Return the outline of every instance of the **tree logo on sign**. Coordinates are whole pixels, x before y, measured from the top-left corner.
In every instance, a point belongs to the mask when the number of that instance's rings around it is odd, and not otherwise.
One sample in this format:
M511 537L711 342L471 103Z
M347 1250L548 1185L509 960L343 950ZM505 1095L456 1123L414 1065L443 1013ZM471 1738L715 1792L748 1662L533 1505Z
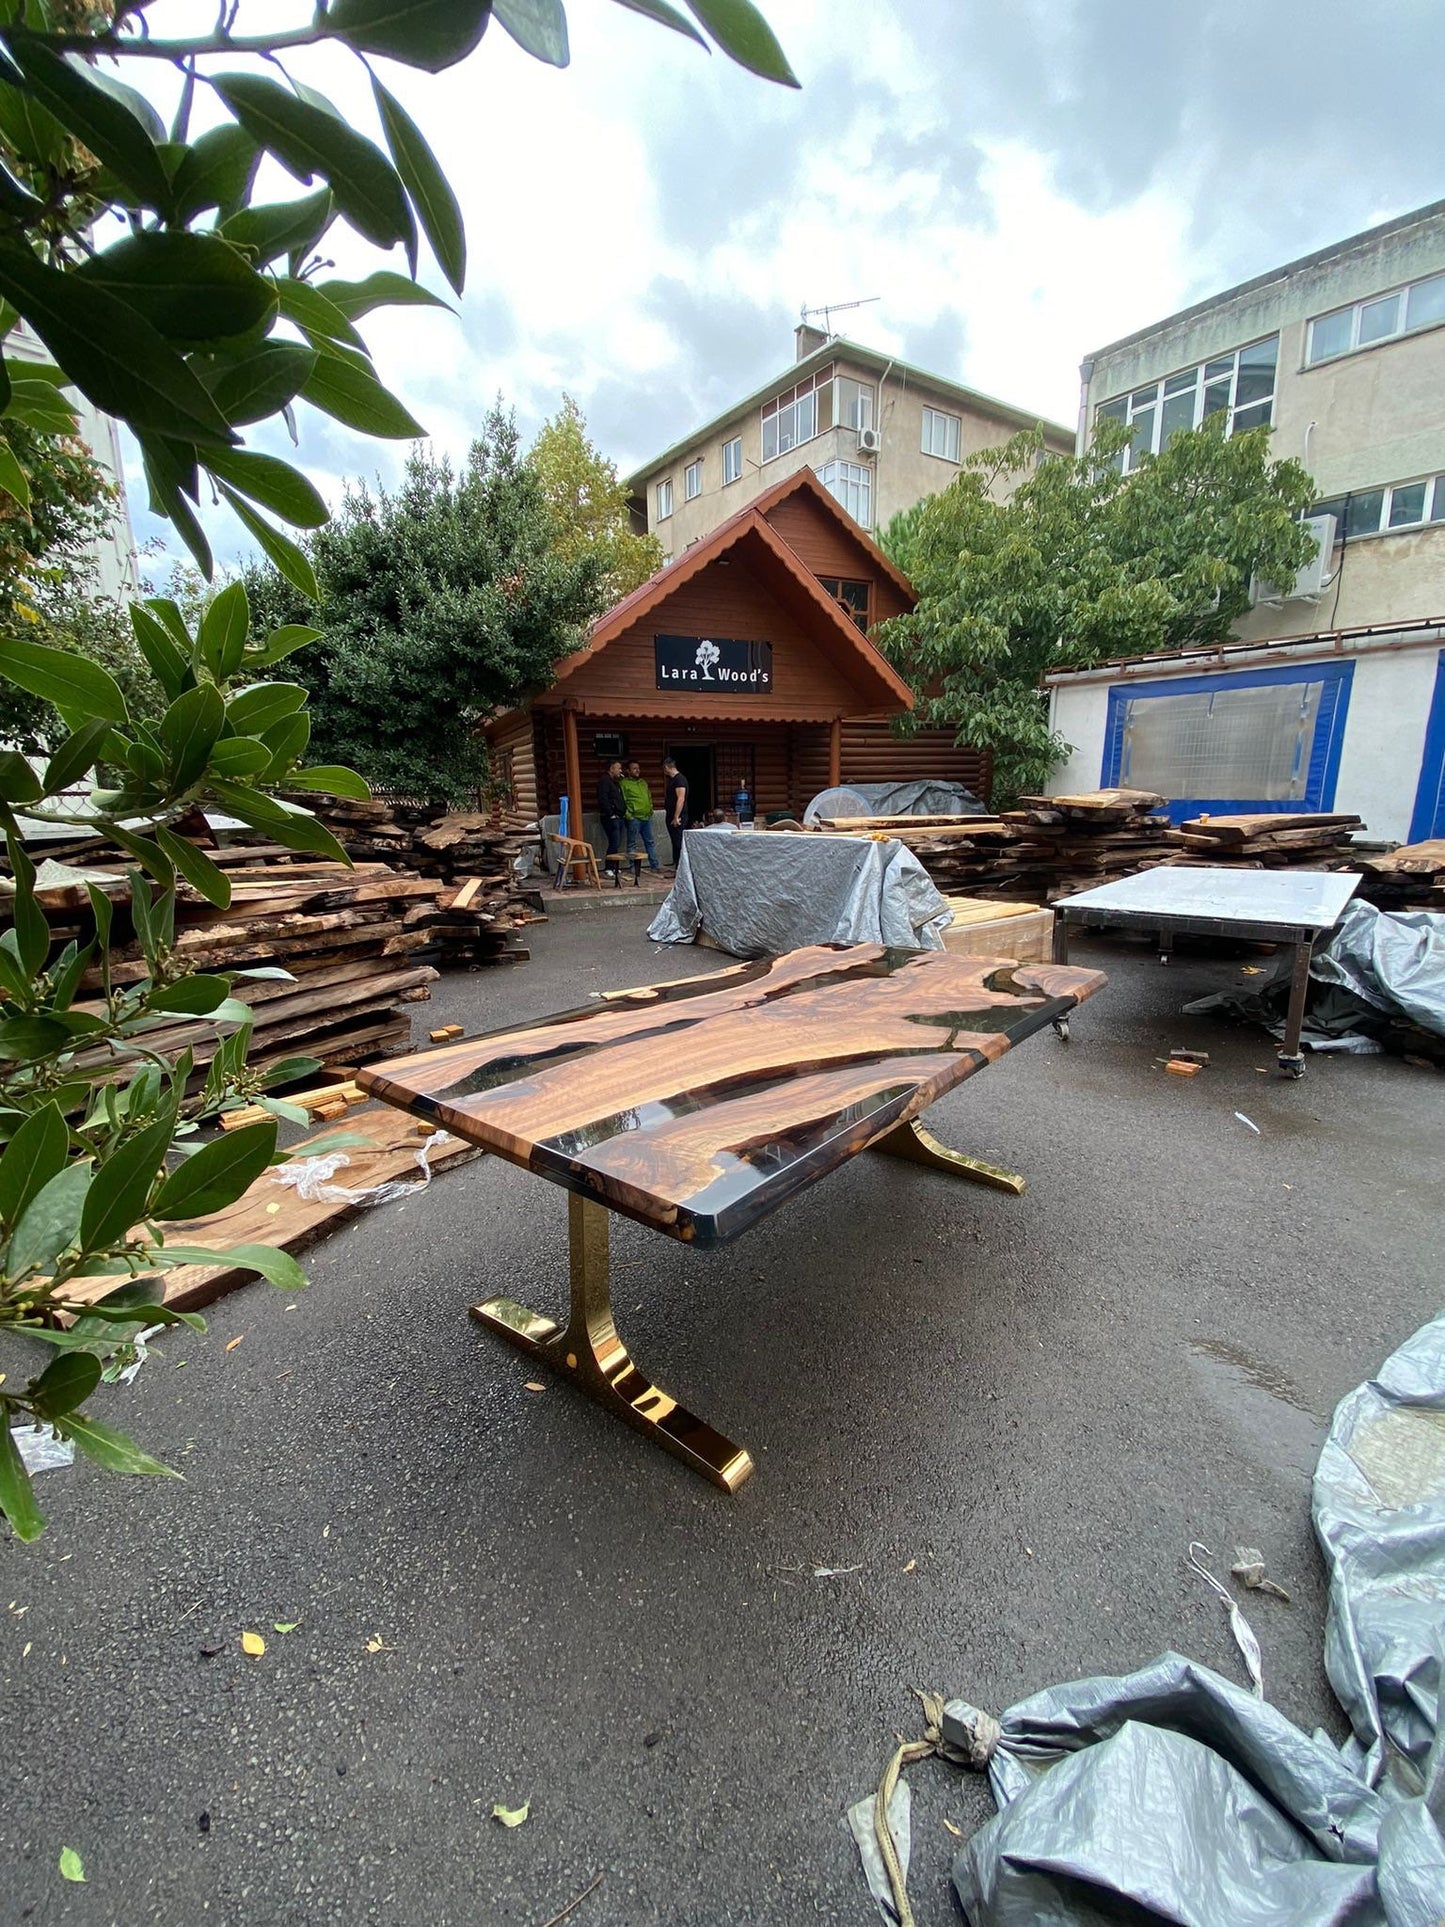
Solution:
M695 661L705 680L713 680L711 670L720 661L720 652L716 644L709 640L704 640L698 644Z

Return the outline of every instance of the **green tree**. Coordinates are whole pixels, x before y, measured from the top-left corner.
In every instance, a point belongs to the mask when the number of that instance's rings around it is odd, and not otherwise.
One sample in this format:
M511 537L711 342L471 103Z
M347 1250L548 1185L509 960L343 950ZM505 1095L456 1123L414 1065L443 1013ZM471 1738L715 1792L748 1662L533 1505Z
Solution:
M173 523L208 578L213 561L195 509L212 488L297 589L318 593L307 555L271 518L303 530L326 521L326 505L299 471L246 445L243 433L304 401L366 435L413 439L419 426L377 379L357 323L377 307L436 300L414 280L423 236L453 290L462 291L467 254L460 208L416 123L371 69L377 57L435 73L473 54L493 16L530 54L565 65L566 23L561 0L325 0L293 26L241 32L245 0L227 0L213 29L178 39L153 31L149 0L0 0L0 339L23 316L54 358L51 365L0 359L0 494L28 508L31 484L8 431L74 432L68 386L131 427L142 449L153 508ZM366 785L347 768L307 765L306 687L278 676L278 664L317 635L301 624L253 638L244 588L232 583L192 623L165 597L130 609L136 644L167 705L156 723L135 717L117 678L85 655L0 628L0 676L54 708L64 727L41 774L18 752L0 752L0 822L12 875L11 922L0 938L0 1509L23 1540L45 1528L10 1423L29 1416L113 1471L160 1474L167 1468L84 1410L104 1371L143 1326L177 1320L159 1301L165 1268L222 1256L168 1242L165 1226L230 1204L276 1155L274 1119L197 1146L185 1141L203 1114L262 1090L245 1061L250 1015L225 976L188 974L171 947L178 879L222 909L231 890L224 872L172 827L201 803L215 804L286 847L346 860L316 815L275 792L366 796ZM59 949L52 942L21 825L55 816L55 798L99 766L118 775L93 787L86 822L133 857L127 908L150 973L118 986L110 969L113 904L97 887L89 892L91 929ZM368 70L385 151L283 65L288 50L325 43L351 50ZM753 0L685 0L688 12L730 55L755 71L796 84ZM179 1016L233 1027L199 1100L189 1097L190 1053L169 1065L146 1048L146 1030ZM382 268L358 282L330 277L318 247L338 221L385 253L400 246L409 274ZM163 62L178 82L172 124L112 67L134 75ZM306 1282L294 1259L259 1245L223 1254L290 1289ZM263 154L311 192L261 204L254 191ZM619 4L708 44L672 0L618 0ZM202 88L221 118L192 140L191 105ZM122 1281L90 1306L73 1289L86 1275Z
M587 555L597 558L603 607L608 608L652 576L663 565L664 551L656 537L633 529L627 490L615 467L588 439L584 415L573 397L564 395L562 406L541 428L526 459L538 478L556 526L555 547L568 560Z
M380 787L451 801L474 800L488 773L482 719L545 685L555 662L578 644L585 624L601 610L599 555L585 546L566 554L559 546L538 473L520 455L515 419L497 404L459 472L427 450L411 454L399 489L350 487L337 517L305 542L321 593L307 604L275 569L255 568L246 579L261 628L282 619L314 622L322 637L294 668L308 691L317 752L353 765Z
M885 530L884 547L913 580L919 599L916 611L881 625L876 638L917 692L916 721L954 728L959 740L993 752L996 801L1039 788L1069 747L1050 730L1040 678L1046 670L1225 638L1249 605L1250 576L1287 581L1313 554L1312 539L1298 520L1315 491L1298 462L1270 460L1265 428L1227 438L1221 416L1172 439L1167 449L1126 478L1118 465L1126 431L1106 422L1082 458L1045 457L1040 436L1031 432L968 459L952 485ZM1000 482L1019 480L1006 501L993 499Z

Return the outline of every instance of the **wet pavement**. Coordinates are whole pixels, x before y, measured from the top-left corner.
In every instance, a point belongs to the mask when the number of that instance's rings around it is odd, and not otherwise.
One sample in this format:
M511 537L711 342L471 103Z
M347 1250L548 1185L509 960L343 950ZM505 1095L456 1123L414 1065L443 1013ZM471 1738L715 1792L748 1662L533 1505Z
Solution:
M1387 1058L1315 1058L1300 1085L1275 1080L1269 1041L1248 1028L1177 1014L1188 998L1239 980L1239 963L1081 941L1076 960L1106 969L1112 986L1074 1016L1070 1046L1042 1034L935 1107L928 1122L948 1144L1029 1174L1022 1200L883 1159L859 1158L732 1245L704 1255L623 1222L612 1240L617 1321L642 1366L753 1452L758 1472L732 1501L551 1380L468 1321L467 1303L499 1288L553 1309L565 1291L563 1194L493 1159L442 1177L424 1196L364 1218L307 1258L313 1287L294 1299L254 1285L213 1307L207 1332L166 1339L133 1384L95 1407L183 1469L186 1482L114 1481L88 1465L43 1476L51 1532L33 1548L0 1543L0 1670L9 1743L0 1779L0 1915L42 1923L366 1923L541 1927L602 1875L569 1919L581 1927L875 1920L838 1815L873 1783L896 1730L917 1728L910 1688L932 1686L996 1709L1054 1680L1136 1667L1171 1646L1242 1677L1219 1603L1184 1565L1194 1539L1226 1570L1236 1542L1258 1546L1295 1603L1249 1597L1271 1698L1301 1724L1343 1731L1320 1664L1325 1584L1308 1525L1309 1470L1332 1404L1439 1307L1439 1197L1445 1082ZM704 972L724 960L698 950L653 951L634 916L565 917L530 932L531 965L446 978L416 1024L489 1028L580 1002L591 989ZM991 1811L985 1786L938 1765L915 1771L915 1907L927 1927L958 1920L946 1875L957 1842ZM1209 1050L1210 1068L1188 1081L1154 1063L1173 1045ZM62 1846L83 1856L86 1886L60 1880ZM531 1802L525 1824L504 1830L491 1808ZM241 1653L244 1630L266 1636L263 1658Z

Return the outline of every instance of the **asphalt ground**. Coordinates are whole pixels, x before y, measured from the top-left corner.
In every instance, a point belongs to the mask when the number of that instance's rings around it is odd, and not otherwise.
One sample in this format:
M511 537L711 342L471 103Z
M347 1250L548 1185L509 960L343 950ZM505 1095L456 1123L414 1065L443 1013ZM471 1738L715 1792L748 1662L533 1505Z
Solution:
M1240 979L1236 957L1154 959L1117 941L1076 947L1112 981L1075 1019L1069 1047L1045 1032L938 1105L928 1121L946 1141L1029 1174L1021 1200L888 1160L857 1158L730 1247L705 1255L620 1220L612 1240L618 1324L643 1367L754 1453L757 1474L730 1500L561 1385L527 1391L528 1365L466 1318L472 1299L500 1288L553 1308L564 1295L564 1194L495 1159L443 1176L424 1196L368 1214L310 1256L311 1289L293 1298L254 1284L214 1306L207 1333L174 1336L95 1408L183 1470L185 1482L112 1479L85 1463L41 1478L51 1529L35 1546L1 1543L0 1918L45 1923L366 1923L541 1927L602 1875L569 1919L581 1927L873 1920L841 1811L874 1784L895 1732L919 1727L911 1687L930 1686L996 1710L1056 1680L1131 1669L1171 1646L1243 1678L1219 1604L1184 1564L1196 1538L1223 1571L1236 1544L1258 1545L1294 1603L1250 1599L1271 1698L1302 1725L1344 1731L1320 1664L1325 1588L1308 1521L1309 1473L1331 1406L1440 1305L1441 1082L1437 1074L1387 1059L1314 1058L1302 1084L1277 1082L1269 1042L1250 1028L1178 1014L1186 998ZM417 1022L488 1028L577 1003L590 989L702 972L726 961L696 949L653 951L641 915L559 919L534 932L531 965L445 979ZM914 1891L920 1923L954 1922L950 1855L991 1810L985 1784L934 1762L914 1772ZM1210 1068L1187 1082L1154 1063L1173 1044L1208 1049ZM63 1846L82 1855L86 1885L60 1879ZM506 1831L491 1810L527 1803L526 1824ZM263 1658L242 1654L243 1630L266 1636Z

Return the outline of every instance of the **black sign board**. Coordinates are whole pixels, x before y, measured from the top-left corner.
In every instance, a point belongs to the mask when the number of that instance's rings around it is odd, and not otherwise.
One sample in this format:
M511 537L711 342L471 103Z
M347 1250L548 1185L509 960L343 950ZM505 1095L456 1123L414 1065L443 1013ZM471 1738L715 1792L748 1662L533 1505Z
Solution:
M770 693L772 686L772 643L675 635L654 636L656 687L661 690L684 689L700 693Z

